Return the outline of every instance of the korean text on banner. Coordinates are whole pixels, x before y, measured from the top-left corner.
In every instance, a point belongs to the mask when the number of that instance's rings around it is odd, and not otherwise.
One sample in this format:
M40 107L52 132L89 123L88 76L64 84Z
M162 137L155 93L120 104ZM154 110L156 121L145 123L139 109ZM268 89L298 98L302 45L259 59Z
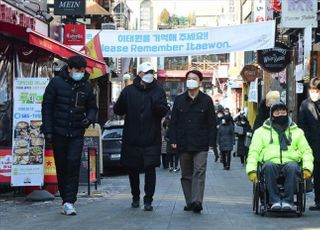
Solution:
M182 56L208 54L217 54L234 52L239 51L249 51L273 48L275 39L275 21L271 20L265 22L242 24L242 25L223 27L210 27L198 29L159 30L157 31L132 31L110 30L87 30L86 35L87 42L93 38L98 32L100 37L102 53L104 57L156 57L163 56L167 57L174 56Z
M12 159L11 186L39 186L43 185L44 177L44 136L40 131L40 127L42 123L41 110L41 105L45 89L49 81L47 78L17 78L14 82L14 94L13 123Z

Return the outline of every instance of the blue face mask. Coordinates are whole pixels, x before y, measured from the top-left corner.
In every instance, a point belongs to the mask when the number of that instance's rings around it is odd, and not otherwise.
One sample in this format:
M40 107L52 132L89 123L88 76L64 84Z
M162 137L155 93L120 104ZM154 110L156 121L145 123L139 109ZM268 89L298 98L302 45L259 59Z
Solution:
M84 75L84 73L78 72L73 72L71 76L74 81L81 81L79 80L83 79Z

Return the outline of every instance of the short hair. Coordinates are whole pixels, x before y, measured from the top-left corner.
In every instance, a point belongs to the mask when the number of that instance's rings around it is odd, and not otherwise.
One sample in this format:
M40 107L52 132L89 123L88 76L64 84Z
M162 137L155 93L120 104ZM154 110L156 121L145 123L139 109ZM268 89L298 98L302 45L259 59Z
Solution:
M185 76L187 78L190 73L192 73L198 76L201 82L203 79L203 74L198 70L191 70L187 72Z
M279 91L269 91L266 95L266 102L267 104L271 104L276 101L280 100L280 95Z
M79 55L75 55L77 56L71 56L67 61L68 67L72 69L73 68L79 69L84 68L87 66L87 62L86 62L85 58Z
M313 78L309 83L309 89L316 89L320 90L320 79L318 78Z

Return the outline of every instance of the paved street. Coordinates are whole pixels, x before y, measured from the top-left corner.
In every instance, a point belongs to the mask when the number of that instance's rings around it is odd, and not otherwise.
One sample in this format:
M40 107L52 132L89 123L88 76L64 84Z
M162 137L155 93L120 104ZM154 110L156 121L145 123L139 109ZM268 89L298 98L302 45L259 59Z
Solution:
M154 212L146 212L141 209L130 209L131 198L127 175L108 177L104 179L97 193L89 199L81 192L76 207L79 215L68 217L60 214L60 208L61 198L56 198L53 202L35 203L25 202L23 198L16 198L0 196L0 230L30 229L34 230L57 229L86 229L90 230L101 229L155 229L159 230L170 229L174 230L185 229L259 229L320 229L320 212L311 212L307 210L305 214L299 218L295 216L275 216L261 217L253 214L251 204L252 186L248 181L238 158L233 158L232 166L230 171L223 171L221 163L213 163L213 157L209 155L204 207L202 214L197 214L183 211L184 201L179 178L181 173L170 173L161 168L157 170L157 187L154 199ZM312 203L312 194L308 194L307 207Z

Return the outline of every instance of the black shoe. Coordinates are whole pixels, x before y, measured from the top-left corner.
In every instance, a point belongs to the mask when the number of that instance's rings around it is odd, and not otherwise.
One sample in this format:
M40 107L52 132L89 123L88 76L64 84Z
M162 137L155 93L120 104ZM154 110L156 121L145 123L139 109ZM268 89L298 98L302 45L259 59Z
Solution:
M223 166L225 167L222 169L227 170L227 167Z
M226 170L230 170L230 166L228 166L227 165Z
M140 206L140 200L133 200L131 204L131 207L134 208L139 208Z
M145 203L144 206L144 210L147 211L153 211L153 206L151 204L147 203Z
M312 211L320 211L320 204L316 204L314 205L309 207L309 210Z
M202 204L198 202L194 203L193 202L192 209L193 207L193 212L196 213L201 213L201 212L203 208L202 209Z
M193 209L193 208L191 204L186 204L188 205L184 206L184 211L192 211Z
M215 156L215 162L217 162L219 158L218 156Z

